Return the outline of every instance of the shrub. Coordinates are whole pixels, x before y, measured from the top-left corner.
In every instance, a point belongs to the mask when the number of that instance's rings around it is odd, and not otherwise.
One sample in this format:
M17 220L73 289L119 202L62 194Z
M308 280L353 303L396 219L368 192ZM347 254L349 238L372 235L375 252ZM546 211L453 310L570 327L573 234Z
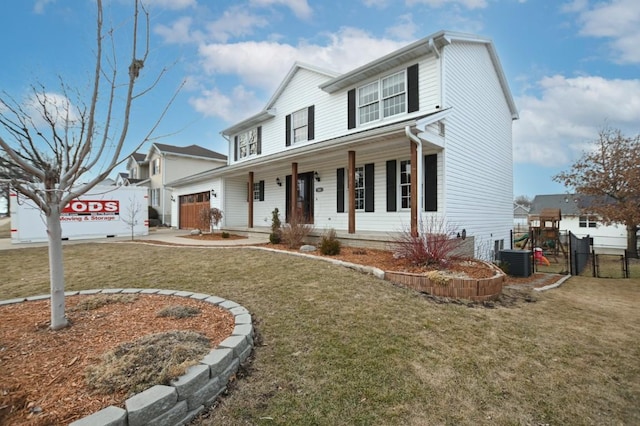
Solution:
M272 211L272 215L271 232L269 238L270 243L274 244L278 244L281 242L282 238L281 222L279 216L279 211L277 207Z
M289 222L286 226L282 228L282 241L290 248L297 248L301 246L304 240L313 230L313 226L309 224L305 223L302 212L298 211L291 215Z
M459 238L455 238L456 233L449 227L444 219L432 216L426 223L421 219L417 235L412 234L410 230L405 229L394 243L396 256L407 259L413 264L423 266L438 264L439 265L446 263L446 260L454 255L455 251L461 246L463 241Z
M152 206L148 206L148 219L152 220L158 220L159 218L159 214L157 210L153 207Z
M221 235L222 238L225 239L229 238L230 236L231 235L227 232L222 232Z
M336 255L340 253L341 247L341 243L337 238L335 230L331 228L323 235L320 243L319 248L320 252L325 255Z
M200 211L199 215L200 225L200 229L209 229L211 233L214 232L214 228L218 226L221 221L223 217L223 213L219 208L213 208L203 207Z

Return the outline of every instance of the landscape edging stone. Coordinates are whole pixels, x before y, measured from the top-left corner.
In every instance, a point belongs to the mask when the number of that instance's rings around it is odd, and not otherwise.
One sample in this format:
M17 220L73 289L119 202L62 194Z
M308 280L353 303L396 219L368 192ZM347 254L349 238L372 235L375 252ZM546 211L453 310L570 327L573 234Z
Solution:
M125 401L125 409L113 406L109 406L99 411L71 423L70 426L131 426L145 424L176 426L185 424L214 403L216 398L225 390L228 382L253 349L253 327L249 311L238 303L214 296L184 291L152 289L140 289L129 288L123 289L81 290L73 295L86 295L127 293L154 294L197 299L217 306L230 312L234 317L235 326L231 335L216 348L212 349L197 365L193 366L182 376L173 381L168 386L157 385L133 396ZM38 296L0 300L0 306L30 301L36 297L38 301L51 295ZM208 374L203 372L208 369ZM205 381L204 375L208 376Z

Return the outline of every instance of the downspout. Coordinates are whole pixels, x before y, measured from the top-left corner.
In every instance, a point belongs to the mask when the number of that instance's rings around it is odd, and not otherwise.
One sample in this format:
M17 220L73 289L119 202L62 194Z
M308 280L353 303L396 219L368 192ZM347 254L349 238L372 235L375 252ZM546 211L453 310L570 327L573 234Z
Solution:
M161 169L162 179L162 187L161 191L162 201L162 224L165 225L166 223L166 217L165 219L166 211L166 207L165 203L166 197L165 191L166 192L165 186L166 180L166 158L164 152L161 157L162 159Z
M226 211L226 197L224 196L225 192L225 187L223 179L219 177L219 193L218 195L220 198L218 202L218 205L221 211ZM227 166L230 165L232 154L233 148L231 144L231 137L226 135L220 131L220 135L227 141L228 152L227 159ZM220 229L226 228L226 220L224 214L220 223Z
M408 138L412 141L416 143L417 147L417 155L418 163L417 161L418 181L417 201L418 207L418 218L420 221L420 217L423 210L423 184L424 180L422 174L423 176L423 159L422 148L423 148L421 139L416 136L411 130L410 126L405 126L405 133Z

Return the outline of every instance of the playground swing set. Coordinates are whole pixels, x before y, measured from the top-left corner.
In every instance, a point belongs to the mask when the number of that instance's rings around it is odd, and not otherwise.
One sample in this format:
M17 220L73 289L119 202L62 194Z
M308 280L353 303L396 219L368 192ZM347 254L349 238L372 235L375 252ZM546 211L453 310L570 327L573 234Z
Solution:
M553 256L556 263L558 261L557 257L561 252L566 260L567 255L566 250L560 239L560 230L559 226L561 219L561 213L560 209L542 209L539 215L529 215L529 232L513 241L517 243L523 241L522 248L532 250L536 264L550 265L548 257Z

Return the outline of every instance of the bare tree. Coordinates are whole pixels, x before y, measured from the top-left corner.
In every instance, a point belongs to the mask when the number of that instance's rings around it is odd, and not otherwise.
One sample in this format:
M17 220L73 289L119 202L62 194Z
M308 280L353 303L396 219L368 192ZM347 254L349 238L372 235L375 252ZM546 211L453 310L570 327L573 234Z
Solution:
M121 216L122 221L130 227L131 233L131 240L134 241L134 234L135 226L139 224L139 220L138 219L139 215L143 210L143 206L139 202L134 200L134 198L129 198L130 202L125 215Z
M103 8L101 0L96 0L97 7L95 65L91 86L86 103L78 91L74 91L61 80L62 95L56 95L46 91L43 85L33 85L30 103L18 102L5 92L0 100L0 122L11 140L0 137L0 151L10 164L30 179L22 179L20 175L10 177L10 183L16 191L32 200L44 212L47 227L51 294L51 328L55 330L68 326L65 315L64 274L60 215L62 210L69 202L88 191L106 178L110 172L132 153L123 149L129 126L132 105L156 85L164 73L163 68L150 85L136 94L134 90L149 53L149 14L139 0L134 1L134 14L132 22L132 40L126 66L126 77L121 79L124 70L119 68L113 40L114 29L103 27ZM171 99L138 147L149 139L174 99ZM78 104L71 103L70 95L73 91ZM103 44L111 45L110 49L103 49ZM137 43L144 37L145 43Z
M561 183L581 195L590 196L589 204L584 214L597 214L605 224L620 223L626 225L627 235L627 250L630 257L638 258L637 241L637 234L640 223L640 135L633 137L626 137L618 130L607 128L600 131L593 151L585 152L581 158L573 164L570 170L554 176L554 180Z
M532 201L528 196L524 195L519 195L514 199L514 203L519 204L517 205L523 206L529 208L531 207Z

